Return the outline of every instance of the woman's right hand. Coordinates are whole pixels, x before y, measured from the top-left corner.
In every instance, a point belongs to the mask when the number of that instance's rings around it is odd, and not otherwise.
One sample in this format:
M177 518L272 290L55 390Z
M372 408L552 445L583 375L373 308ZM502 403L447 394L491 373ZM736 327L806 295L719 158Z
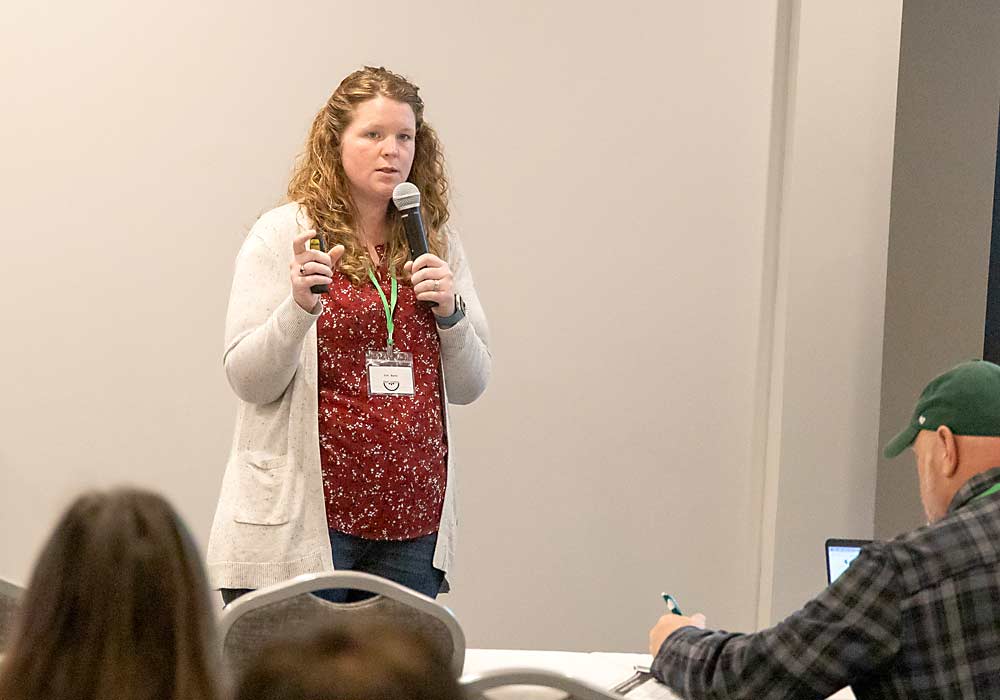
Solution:
M319 302L321 295L312 293L311 287L315 285L328 285L332 282L333 273L345 251L344 245L337 245L327 252L309 249L310 239L319 237L315 230L308 230L295 237L293 241L293 260L289 266L293 298L300 307L311 314Z

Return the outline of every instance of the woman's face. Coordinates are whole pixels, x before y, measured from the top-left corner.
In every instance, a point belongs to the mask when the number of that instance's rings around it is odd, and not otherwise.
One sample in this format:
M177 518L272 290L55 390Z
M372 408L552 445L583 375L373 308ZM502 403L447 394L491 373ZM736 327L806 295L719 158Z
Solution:
M350 184L352 197L360 204L386 205L390 199L395 186L405 181L409 175L414 156L416 131L415 116L409 104L379 96L356 105L353 118L342 136L341 153L343 167Z

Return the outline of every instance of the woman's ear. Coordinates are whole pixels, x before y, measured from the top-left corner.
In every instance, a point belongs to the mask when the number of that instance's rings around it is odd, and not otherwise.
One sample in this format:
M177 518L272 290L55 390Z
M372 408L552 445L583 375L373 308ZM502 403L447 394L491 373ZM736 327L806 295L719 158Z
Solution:
M936 431L937 447L941 452L943 458L940 463L941 465L941 475L947 477L952 477L957 471L959 464L959 458L957 442L953 433L948 426L942 425Z

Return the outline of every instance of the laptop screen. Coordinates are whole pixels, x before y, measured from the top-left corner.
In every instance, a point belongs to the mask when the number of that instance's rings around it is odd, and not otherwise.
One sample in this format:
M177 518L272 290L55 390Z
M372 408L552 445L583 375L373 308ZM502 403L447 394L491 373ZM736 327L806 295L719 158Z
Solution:
M828 584L833 582L845 571L860 552L863 546L869 544L872 540L859 540L827 539L825 546L826 552L827 574Z

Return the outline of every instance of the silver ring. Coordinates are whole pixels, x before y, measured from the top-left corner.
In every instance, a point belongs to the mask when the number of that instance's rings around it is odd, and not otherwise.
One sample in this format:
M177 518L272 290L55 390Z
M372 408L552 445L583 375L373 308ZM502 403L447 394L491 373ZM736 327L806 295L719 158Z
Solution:
M305 272L304 266L300 266L300 276L305 276L306 273Z
M439 280L434 280L435 285L434 287L434 291L437 292L439 290L440 282Z

